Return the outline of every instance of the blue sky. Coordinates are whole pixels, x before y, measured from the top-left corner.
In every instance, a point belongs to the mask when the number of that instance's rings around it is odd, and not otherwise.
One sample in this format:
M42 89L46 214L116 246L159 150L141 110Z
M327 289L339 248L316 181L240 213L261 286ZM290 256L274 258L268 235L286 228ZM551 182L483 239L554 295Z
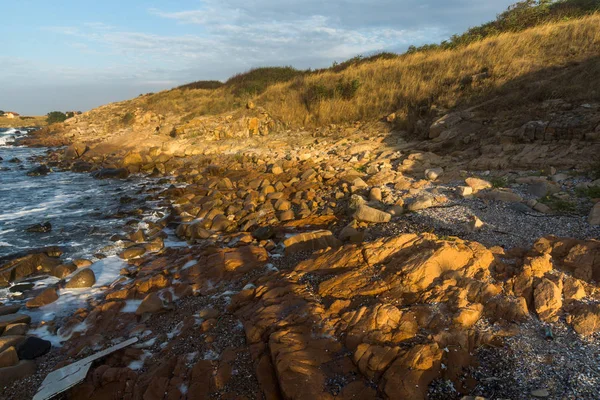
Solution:
M0 35L3 39L0 52L0 109L17 111L26 114L44 114L52 110L86 110L105 103L134 97L141 93L166 89L191 81L206 79L226 80L232 74L263 65L290 65L300 68L317 68L361 54L367 54L382 50L403 51L411 44L438 42L469 27L492 19L514 1L510 0L277 0L172 0L168 1L114 0L94 1L0 0L1 17Z

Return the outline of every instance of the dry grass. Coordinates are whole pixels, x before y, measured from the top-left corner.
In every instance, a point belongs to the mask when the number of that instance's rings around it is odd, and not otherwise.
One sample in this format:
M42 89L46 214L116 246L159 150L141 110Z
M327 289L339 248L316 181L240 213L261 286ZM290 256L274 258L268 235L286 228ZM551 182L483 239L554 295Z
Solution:
M0 117L0 127L4 128L17 127L39 127L47 125L46 120L46 116L40 116L28 117L27 116L23 117L10 119L6 117Z
M300 74L288 81L270 85L260 94L252 96L226 84L216 89L176 89L139 97L130 101L114 104L110 114L122 118L126 113L138 108L171 117L182 122L205 115L215 115L241 109L250 98L259 106L264 107L270 115L289 127L318 126L334 123L378 120L393 112L397 114L400 126L409 128L416 119L426 114L432 106L448 108L473 106L494 98L493 110L506 109L551 98L564 98L571 101L584 100L589 101L600 100L600 30L600 14L564 22L544 25L517 33L506 33L454 50L439 50L408 54L398 57L384 57L343 67ZM349 94L336 88L346 85L357 81L358 89ZM488 78L471 82L468 78L487 70Z
M600 64L597 59L592 61L577 79L548 79L563 72L560 68L582 62L600 56L600 14L579 20L541 26L520 33L504 34L459 49L411 54L396 59L382 60L350 67L340 73L328 72L305 76L290 84L279 84L270 88L255 101L264 107L275 117L292 125L307 124L319 125L381 118L395 111L406 121L411 110L435 104L447 108L484 101L492 96L503 95L514 101L542 100L567 95L579 95L583 98L600 96L591 80L599 80ZM323 100L309 110L302 101L302 92L312 85L326 85L343 78L347 80L358 80L361 84L356 96L351 99L336 98ZM489 70L489 78L473 84L465 83L465 78ZM537 93L531 93L531 83L536 83ZM540 98L532 99L532 94Z

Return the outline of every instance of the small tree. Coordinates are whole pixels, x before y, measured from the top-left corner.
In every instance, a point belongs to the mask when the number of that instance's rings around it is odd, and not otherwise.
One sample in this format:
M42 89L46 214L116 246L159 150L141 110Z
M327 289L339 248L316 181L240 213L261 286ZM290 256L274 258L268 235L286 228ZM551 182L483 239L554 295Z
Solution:
M3 110L0 110L0 116L3 116L5 113Z
M67 115L65 113L58 111L54 111L47 114L47 122L48 124L59 123L64 121L67 119Z

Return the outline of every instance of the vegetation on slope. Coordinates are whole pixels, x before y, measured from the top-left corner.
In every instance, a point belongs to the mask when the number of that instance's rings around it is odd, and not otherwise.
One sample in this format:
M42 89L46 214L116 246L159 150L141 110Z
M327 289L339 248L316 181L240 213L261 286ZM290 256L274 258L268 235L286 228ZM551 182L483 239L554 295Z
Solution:
M600 8L600 0L527 1L516 4L492 22L470 30L446 43L399 55L384 53L365 58L358 57L322 70L300 71L290 67L259 68L233 77L226 82L199 81L169 91L143 96L120 105L123 109L121 117L136 108L176 117L183 122L205 115L215 115L240 109L250 100L266 109L271 116L291 127L323 125L327 124L377 120L395 112L399 127L412 129L416 121L435 107L449 108L476 105L494 99L494 109L518 106L529 102L557 98L583 99L590 101L599 98L600 94L594 87L600 87L600 63L597 58L600 53L600 14L587 15Z

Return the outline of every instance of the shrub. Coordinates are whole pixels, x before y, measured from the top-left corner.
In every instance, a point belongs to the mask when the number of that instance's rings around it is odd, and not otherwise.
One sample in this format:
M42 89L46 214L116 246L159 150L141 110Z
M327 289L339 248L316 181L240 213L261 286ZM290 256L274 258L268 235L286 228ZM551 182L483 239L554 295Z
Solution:
M3 110L0 110L0 116L3 116L5 113Z
M47 114L47 119L46 119L48 124L59 123L64 121L67 119L67 115L65 113L58 111L54 111Z
M129 125L134 121L135 117L133 113L129 112L127 112L122 118L122 120L121 120L124 125Z
M193 82L179 86L177 89L187 90L198 89L207 89L207 90L220 88L224 85L221 81L213 80L203 80L199 81Z
M299 76L305 75L306 71L301 71L289 66L285 67L265 67L253 69L244 73L235 75L228 80L225 85L231 88L234 95L239 96L249 95L254 96L262 93L270 86L277 83L287 82Z

